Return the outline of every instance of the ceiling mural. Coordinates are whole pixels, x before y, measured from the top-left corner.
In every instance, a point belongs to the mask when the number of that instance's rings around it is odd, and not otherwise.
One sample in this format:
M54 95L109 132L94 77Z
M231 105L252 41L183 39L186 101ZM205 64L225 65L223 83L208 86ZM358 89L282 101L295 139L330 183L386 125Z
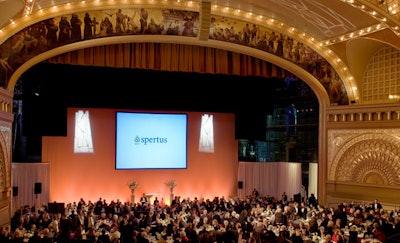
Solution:
M331 37L336 35L339 33L346 33L355 30L356 26L348 19L342 14L330 8L323 4L318 1L312 0L301 1L285 0L271 0L276 4L282 7L286 11L298 16L305 20L316 28L327 37Z
M72 43L98 38L125 35L173 35L185 37L197 37L200 26L200 17L199 12L182 10L164 9L126 8L122 9L112 9L74 13L69 15L58 16L35 23L18 32L0 46L0 85L7 87L9 79L20 66L37 55L55 48ZM278 56L294 63L313 75L324 86L332 104L341 105L349 105L349 100L343 82L332 66L322 56L305 44L283 34L255 24L230 18L212 15L209 37L211 39L252 47Z

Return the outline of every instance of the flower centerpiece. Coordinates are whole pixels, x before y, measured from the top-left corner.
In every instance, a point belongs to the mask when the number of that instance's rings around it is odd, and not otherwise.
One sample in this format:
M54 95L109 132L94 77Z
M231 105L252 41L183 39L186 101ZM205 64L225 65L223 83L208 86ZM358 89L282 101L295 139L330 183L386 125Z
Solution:
M173 198L174 200L174 195L173 190L177 185L175 180L173 179L171 180L169 180L165 182L165 184L170 190L170 201L172 204Z
M132 190L135 190L139 185L140 184L136 181L134 180L132 180L127 183L129 188Z
M134 194L135 190L139 185L139 183L137 181L133 180L129 181L127 184L128 186L131 190L131 202L134 203L135 201L135 196Z
M312 241L314 242L318 242L322 239L321 238L317 232L315 232L311 234L312 237Z
M169 189L170 187L171 192L177 185L176 182L173 178L172 180L169 180L165 182L165 184Z

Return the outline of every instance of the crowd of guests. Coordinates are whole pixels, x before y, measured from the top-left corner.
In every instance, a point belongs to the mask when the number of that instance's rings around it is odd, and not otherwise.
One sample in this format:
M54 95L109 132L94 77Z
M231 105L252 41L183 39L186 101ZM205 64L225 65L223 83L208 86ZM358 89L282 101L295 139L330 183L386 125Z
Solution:
M252 194L244 198L232 198L216 197L211 199L189 198L182 198L177 195L170 205L163 205L156 197L153 203L143 200L132 204L127 202L123 203L117 199L109 202L105 199L101 198L94 202L81 199L77 202L73 202L66 205L62 212L50 212L46 206L36 209L26 206L16 211L12 218L10 226L0 226L0 243L7 243L40 243L56 243L77 242L100 243L223 243L278 243L289 242L296 243L311 242L358 243L361 238L386 243L386 239L397 234L400 238L400 209L385 210L376 198L373 202L364 203L343 202L335 207L326 207L319 205L314 195L304 200L296 201L288 198L284 192L280 198L260 196L255 189Z

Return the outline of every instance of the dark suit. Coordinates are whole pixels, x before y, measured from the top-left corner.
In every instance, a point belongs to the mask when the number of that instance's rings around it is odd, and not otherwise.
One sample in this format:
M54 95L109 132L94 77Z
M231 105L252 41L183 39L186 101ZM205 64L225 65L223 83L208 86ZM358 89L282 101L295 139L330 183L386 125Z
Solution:
M305 219L306 217L307 219L307 214L308 212L307 207L300 207L298 213L298 214L300 217Z

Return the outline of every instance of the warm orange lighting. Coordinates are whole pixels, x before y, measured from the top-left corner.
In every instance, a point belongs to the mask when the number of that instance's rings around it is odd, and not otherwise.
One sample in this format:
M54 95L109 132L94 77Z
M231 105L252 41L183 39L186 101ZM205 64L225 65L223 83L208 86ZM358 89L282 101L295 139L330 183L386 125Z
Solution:
M172 178L179 182L173 193L184 198L202 197L211 199L216 196L228 198L237 194L238 161L231 161L237 154L238 148L235 141L235 118L234 114L213 113L213 121L220 128L215 132L215 146L219 148L212 153L203 153L198 151L200 123L203 112L188 112L188 168L184 170L137 170L133 171L115 170L115 155L114 151L115 141L115 109L87 109L90 113L92 132L96 148L95 153L85 154L73 154L74 134L74 118L77 108L68 108L68 135L61 137L43 137L42 160L51 163L50 201L65 202L74 202L83 197L87 200L97 200L100 196L108 201L119 199L123 202L131 200L131 190L125 184L134 178L141 186L135 189L136 196L147 194L153 194L153 201L156 195L159 200L163 199L165 203L169 203L170 192L164 182ZM207 183L197 183L204 180L204 174L200 171L207 171ZM84 183L80 180L71 180L71 172L75 178L85 178ZM99 180L99 175L107 175L107 180ZM93 169L97 173L92 173Z

